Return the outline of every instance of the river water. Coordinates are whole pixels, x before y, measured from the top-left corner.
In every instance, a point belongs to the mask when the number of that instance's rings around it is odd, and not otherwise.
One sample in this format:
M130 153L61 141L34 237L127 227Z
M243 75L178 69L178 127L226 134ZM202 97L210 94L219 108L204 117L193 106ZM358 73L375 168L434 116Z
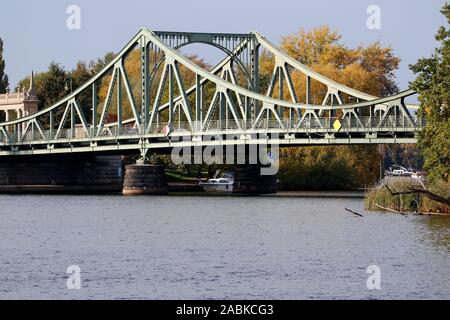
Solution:
M450 219L412 215L406 216L386 213L364 212L362 199L174 196L162 197L84 196L12 196L0 195L0 299L281 299L405 299L450 298ZM72 264L80 267L81 289L69 290L66 286L68 275L65 270ZM366 268L372 264L380 267L380 289L369 290L366 284L369 275ZM363 218L344 211L345 207L364 214Z

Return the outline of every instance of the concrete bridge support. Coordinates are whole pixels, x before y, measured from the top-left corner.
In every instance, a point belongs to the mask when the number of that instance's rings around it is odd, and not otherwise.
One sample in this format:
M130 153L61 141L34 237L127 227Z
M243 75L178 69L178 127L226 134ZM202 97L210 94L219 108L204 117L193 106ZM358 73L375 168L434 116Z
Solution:
M123 161L121 156L103 156L81 155L70 154L70 155L26 156L9 157L4 159L0 159L0 192L7 193L28 193L26 192L64 193L77 192L75 193L121 192L122 188L123 174Z
M161 165L155 165L142 163L127 165L125 168L125 176L123 186L123 195L164 195L168 193L168 186L165 174L165 168Z
M233 188L233 193L240 194L256 195L259 194L272 194L277 192L277 180L276 175L267 175L261 174L263 166L259 165L249 165L247 166L239 166L236 168L235 177Z

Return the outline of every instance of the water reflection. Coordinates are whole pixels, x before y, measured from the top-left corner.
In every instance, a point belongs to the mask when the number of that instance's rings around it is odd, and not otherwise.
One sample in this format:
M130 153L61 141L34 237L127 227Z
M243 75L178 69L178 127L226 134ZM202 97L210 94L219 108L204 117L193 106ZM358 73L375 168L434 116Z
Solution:
M432 243L438 248L443 247L450 251L450 217L444 217L435 216L431 217L423 217L422 222L428 228L424 229L423 239Z

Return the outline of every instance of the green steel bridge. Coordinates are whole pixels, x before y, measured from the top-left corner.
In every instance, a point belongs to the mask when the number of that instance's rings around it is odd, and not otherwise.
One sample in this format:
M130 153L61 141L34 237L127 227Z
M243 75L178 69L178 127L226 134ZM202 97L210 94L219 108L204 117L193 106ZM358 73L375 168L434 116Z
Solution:
M389 97L379 98L342 85L315 72L278 49L259 33L239 34L173 32L155 32L142 28L115 57L108 65L80 87L53 105L28 116L0 123L0 156L89 152L114 153L135 152L143 154L173 147L223 145L277 144L281 146L338 144L369 144L414 143L424 123L409 111L414 107L404 101L416 93L410 89ZM224 59L211 70L205 70L180 52L183 47L193 43L200 43L216 47L226 54ZM258 57L263 49L274 57L274 69L267 88L262 92ZM133 78L126 64L134 55L139 63L139 77ZM324 93L319 104L312 103L312 86ZM303 75L301 84L293 83L293 72ZM298 86L303 86L304 95L299 97ZM107 89L100 99L102 87Z

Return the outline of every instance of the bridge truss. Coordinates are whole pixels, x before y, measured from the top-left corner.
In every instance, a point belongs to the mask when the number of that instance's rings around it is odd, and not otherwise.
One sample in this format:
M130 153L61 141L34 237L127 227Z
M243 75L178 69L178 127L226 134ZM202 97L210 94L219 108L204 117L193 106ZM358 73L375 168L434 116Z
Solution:
M416 92L407 90L391 97L379 98L342 85L315 72L279 50L259 33L235 34L173 32L154 32L142 28L106 67L87 82L58 102L32 115L6 122L0 123L0 156L81 152L114 152L155 150L183 146L231 145L263 143L285 145L391 143L416 143L415 135L425 124L411 114L405 100ZM212 45L226 53L226 57L210 70L206 70L180 52L183 47L193 43ZM274 68L266 89L260 84L259 59L261 50L265 50L274 56ZM292 79L293 71L304 75L305 96L300 97ZM311 87L313 82L324 88L320 104L311 104ZM131 77L133 64L129 63L133 58L139 62L138 77Z

